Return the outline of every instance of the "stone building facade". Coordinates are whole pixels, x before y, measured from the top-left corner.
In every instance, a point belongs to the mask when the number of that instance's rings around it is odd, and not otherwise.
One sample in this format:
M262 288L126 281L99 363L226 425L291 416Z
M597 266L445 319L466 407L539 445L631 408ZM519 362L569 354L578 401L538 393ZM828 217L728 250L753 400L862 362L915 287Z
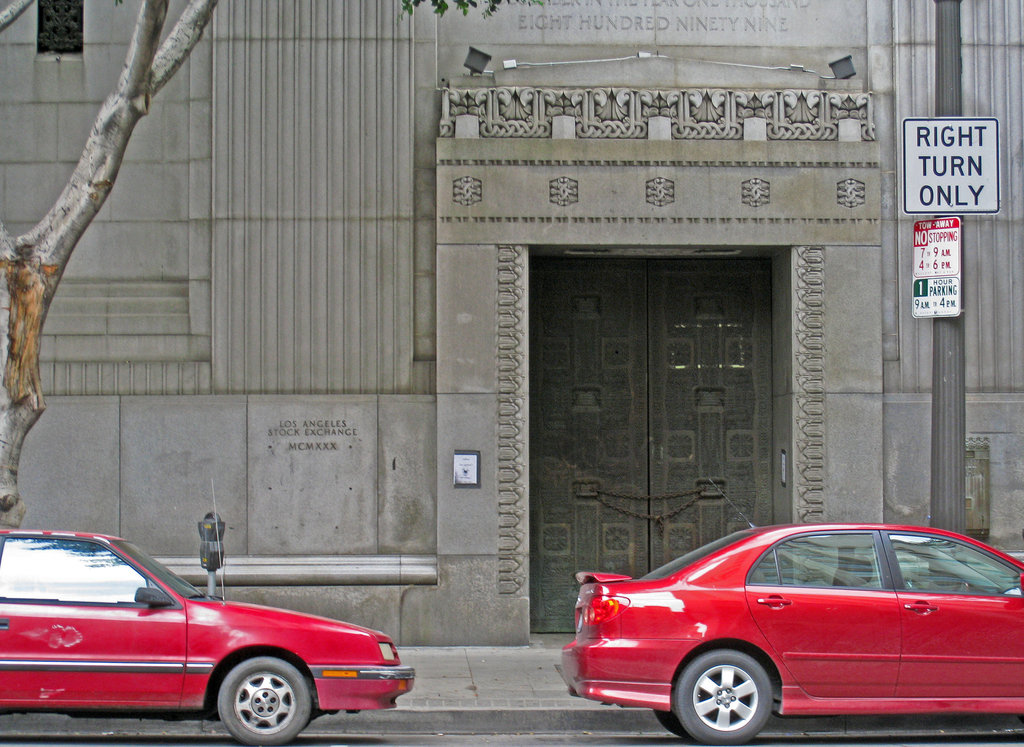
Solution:
M207 37L140 125L110 200L76 252L46 324L43 373L49 408L26 442L20 481L29 509L25 525L102 531L130 537L187 575L198 576L196 521L214 507L227 520L227 594L337 616L385 630L405 644L524 643L531 632L570 629L575 570L594 565L635 574L753 519L754 523L834 520L928 522L931 322L911 316L913 217L900 212L900 122L933 114L934 6L917 0L550 0L541 6L512 4L494 16L398 17L396 1L269 0L220 4ZM1023 550L1024 354L1021 170L1024 17L1018 3L963 3L964 114L1000 120L1002 210L963 221L970 530L1011 551ZM96 108L119 69L132 16L128 10L87 5L82 54L40 54L33 10L0 37L5 84L0 93L0 212L12 231L38 220L72 168ZM464 66L468 45L492 55L485 72L470 75ZM833 78L829 63L850 55L856 76Z

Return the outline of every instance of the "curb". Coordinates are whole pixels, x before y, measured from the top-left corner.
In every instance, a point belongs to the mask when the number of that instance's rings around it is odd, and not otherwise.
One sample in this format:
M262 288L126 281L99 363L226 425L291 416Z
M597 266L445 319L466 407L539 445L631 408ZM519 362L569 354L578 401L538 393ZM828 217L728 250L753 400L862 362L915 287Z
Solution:
M330 715L314 720L302 734L312 737L339 735L538 734L578 733L622 735L635 734L668 735L648 709L609 708L581 710L549 708L488 709L484 708L428 710L413 708ZM771 718L761 736L793 739L831 737L881 738L936 737L974 735L1024 735L1024 725L1016 716L968 716L928 715L922 716L807 718ZM0 729L6 738L73 737L229 738L226 730L216 721L163 721L157 720L78 718L53 714L7 714L0 716Z
M364 711L356 714L339 714L314 720L304 733L312 735L385 733L398 734L495 734L554 733L667 734L650 710L609 706L605 709L577 710L544 708L530 709L477 709ZM892 737L897 734L903 737L964 735L1024 735L1024 723L1015 716L916 715L912 716L805 717L793 718L771 717L761 735L768 737Z

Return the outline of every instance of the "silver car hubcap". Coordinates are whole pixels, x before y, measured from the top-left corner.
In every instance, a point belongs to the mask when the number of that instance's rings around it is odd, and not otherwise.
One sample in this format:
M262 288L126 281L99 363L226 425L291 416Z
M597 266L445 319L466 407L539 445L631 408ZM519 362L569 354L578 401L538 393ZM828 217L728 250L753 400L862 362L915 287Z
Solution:
M750 722L756 711L758 703L758 694L756 685L750 676L740 668L730 665L721 665L710 668L699 677L694 686L692 696L693 708L701 720L709 727L718 731L736 731Z
M253 731L263 734L273 734L283 729L292 715L295 703L294 693L288 682L280 677L270 673L265 672L255 674L246 679L239 687L235 701L234 710L240 721Z

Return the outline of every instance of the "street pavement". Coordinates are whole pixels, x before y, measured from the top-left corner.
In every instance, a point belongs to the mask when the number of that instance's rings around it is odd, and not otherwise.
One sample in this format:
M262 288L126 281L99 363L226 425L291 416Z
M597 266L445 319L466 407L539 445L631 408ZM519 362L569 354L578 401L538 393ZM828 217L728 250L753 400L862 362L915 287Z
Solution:
M400 647L402 662L417 669L414 690L399 698L397 709L325 716L312 722L302 736L360 735L573 734L667 736L649 710L619 708L569 696L555 666L560 660L560 647L571 639L567 636L535 636L527 647ZM878 739L885 738L1019 736L1024 742L1024 724L1014 716L932 716L924 717L888 717L772 719L764 736L805 740L841 738ZM226 732L218 722L169 722L132 719L75 719L58 715L11 714L0 716L0 734L4 737L90 736L99 737L195 738L225 736Z

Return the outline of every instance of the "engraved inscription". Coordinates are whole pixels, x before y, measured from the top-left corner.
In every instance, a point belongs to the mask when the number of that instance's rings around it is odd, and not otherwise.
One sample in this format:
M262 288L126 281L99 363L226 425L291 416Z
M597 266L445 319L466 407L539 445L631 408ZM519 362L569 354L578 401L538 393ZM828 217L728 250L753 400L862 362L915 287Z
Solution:
M307 419L281 419L275 424L267 427L266 431L268 438L282 440L283 452L338 452L346 439L350 440L359 437L358 428L344 419L320 418L315 417ZM267 447L274 450L274 443Z
M525 9L516 16L516 29L522 31L609 32L613 34L642 31L666 31L707 35L735 34L784 35L794 32L802 15L815 4L815 0L546 0L541 9Z

